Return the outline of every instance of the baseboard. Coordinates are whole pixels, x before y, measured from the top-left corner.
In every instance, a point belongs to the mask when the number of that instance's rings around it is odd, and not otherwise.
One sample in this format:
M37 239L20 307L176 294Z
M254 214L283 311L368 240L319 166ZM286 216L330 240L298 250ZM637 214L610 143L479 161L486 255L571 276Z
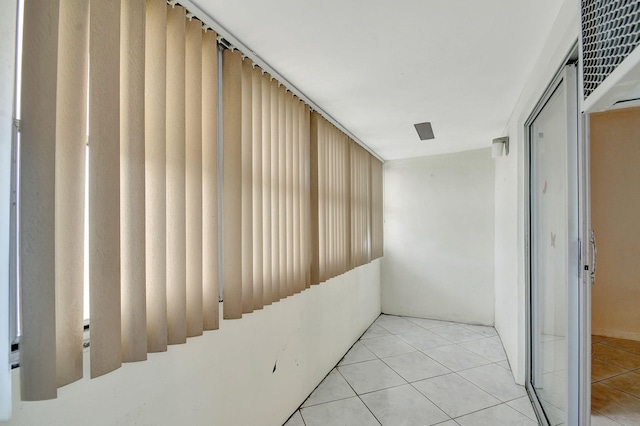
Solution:
M592 328L592 335L598 335L607 337L616 338L640 341L640 332L634 332L624 331L612 330L597 328Z

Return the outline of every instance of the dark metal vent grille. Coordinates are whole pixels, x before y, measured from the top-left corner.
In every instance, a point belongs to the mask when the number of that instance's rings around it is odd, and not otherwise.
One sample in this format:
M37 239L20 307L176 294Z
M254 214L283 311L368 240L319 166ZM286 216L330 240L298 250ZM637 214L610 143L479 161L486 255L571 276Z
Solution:
M584 97L588 97L640 43L640 0L582 0L583 67Z

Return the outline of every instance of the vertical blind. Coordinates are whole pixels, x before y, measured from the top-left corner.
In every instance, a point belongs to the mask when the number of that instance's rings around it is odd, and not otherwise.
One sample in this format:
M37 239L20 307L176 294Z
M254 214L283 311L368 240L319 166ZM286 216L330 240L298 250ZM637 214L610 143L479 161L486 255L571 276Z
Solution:
M217 35L179 6L168 6L165 0L33 0L25 3L24 20L20 164L20 255L22 331L20 346L22 400L55 399L57 388L82 378L84 269L88 264L91 338L90 364L91 378L108 373L124 363L145 360L148 352L159 352L219 326L218 265L222 266L224 288L223 319L235 319L382 256L382 163L237 50L223 49L220 77ZM218 152L222 152L222 182L218 182ZM84 232L84 207L88 209L88 236ZM222 105L223 123L218 123L218 103ZM87 207L85 203L85 181L89 182ZM84 258L84 242L88 241L88 259ZM85 171L85 149L89 149L88 166ZM218 221L219 201L223 220Z

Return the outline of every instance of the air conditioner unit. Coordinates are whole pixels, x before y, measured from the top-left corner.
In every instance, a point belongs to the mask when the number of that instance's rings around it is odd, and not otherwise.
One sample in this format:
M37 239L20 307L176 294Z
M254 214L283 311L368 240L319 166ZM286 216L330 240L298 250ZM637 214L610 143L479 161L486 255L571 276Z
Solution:
M581 19L582 83L583 95L582 110L589 113L624 107L640 105L640 33L640 0L581 0Z

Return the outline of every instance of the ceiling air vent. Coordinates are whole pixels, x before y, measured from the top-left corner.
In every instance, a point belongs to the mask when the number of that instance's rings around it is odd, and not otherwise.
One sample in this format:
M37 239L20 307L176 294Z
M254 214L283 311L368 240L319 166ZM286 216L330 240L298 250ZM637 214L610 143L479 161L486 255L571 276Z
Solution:
M640 73L637 69L640 62L640 50L635 48L640 44L640 0L581 0L583 67L583 94L585 101L593 95L597 95L588 104L585 109L593 108L595 103L606 93L608 97L612 97L610 89L621 84L628 89L635 89L636 82L640 80ZM602 102L598 102L598 109L605 109L621 99L607 99ZM605 84L618 68L622 68L609 84ZM608 86L601 89L599 94L596 90L602 86ZM618 98L622 90L618 90Z
M425 123L420 123L414 124L414 125L419 136L420 140L425 140L434 139L434 135L432 127L430 122L423 122Z

